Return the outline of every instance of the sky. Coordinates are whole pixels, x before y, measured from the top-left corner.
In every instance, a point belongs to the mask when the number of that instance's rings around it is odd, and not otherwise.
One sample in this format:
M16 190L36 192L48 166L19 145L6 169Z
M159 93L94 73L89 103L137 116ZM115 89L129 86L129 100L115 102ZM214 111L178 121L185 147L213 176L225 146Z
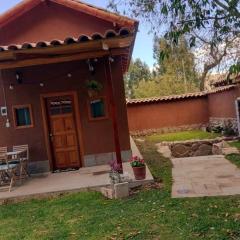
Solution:
M149 30L149 27L145 24L140 22L140 27L139 32L137 36L136 42L133 54L133 59L139 58L143 61L147 63L152 70L154 62L153 55L153 36L152 34L148 34ZM22 1L20 0L0 0L0 14L12 7L16 4ZM108 1L109 0L85 0L85 2L104 8L106 8Z

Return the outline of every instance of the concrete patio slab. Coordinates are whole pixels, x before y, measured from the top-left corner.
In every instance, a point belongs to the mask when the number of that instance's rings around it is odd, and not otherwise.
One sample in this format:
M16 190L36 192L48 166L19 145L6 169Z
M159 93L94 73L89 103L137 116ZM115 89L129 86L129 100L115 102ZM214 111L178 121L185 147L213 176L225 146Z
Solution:
M101 187L110 185L109 176L108 172L111 168L107 165L93 167L83 168L77 171L67 172L53 173L49 173L43 176L36 177L32 177L25 181L21 186L17 186L13 188L12 192L0 192L0 203L12 201L15 202L27 199L36 199L69 192L77 192L89 190L94 190L99 191ZM128 175L130 179L130 187L133 187L153 182L153 178L148 168L147 169L147 174L145 180L135 180L132 168L129 163L123 163L124 173Z
M176 198L191 197L216 196L232 195L236 195L240 194L240 169L238 168L224 157L225 156L219 155L214 155L210 156L193 157L185 158L179 158L171 159L173 165L172 174L173 178L172 197Z

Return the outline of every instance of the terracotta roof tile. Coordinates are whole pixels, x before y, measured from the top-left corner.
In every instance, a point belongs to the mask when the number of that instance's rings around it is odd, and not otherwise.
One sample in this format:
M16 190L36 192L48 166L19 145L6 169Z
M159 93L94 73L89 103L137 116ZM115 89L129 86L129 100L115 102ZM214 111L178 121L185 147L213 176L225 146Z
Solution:
M213 82L211 85L215 87L225 86L235 84L240 82L240 75L238 74L234 74L230 75L228 78L227 76L227 74L225 78L219 79Z
M230 90L236 87L238 85L235 84L231 84L233 85L230 85L218 87L214 89L207 92L208 94L212 94L226 91Z
M230 85L228 86L220 87L210 91L206 91L200 92L190 93L179 95L174 95L159 97L146 98L138 99L127 99L127 105L137 104L156 103L161 102L178 100L185 99L193 98L204 97L209 96L207 95L212 94L229 90L237 86L235 85Z
M91 35L81 35L77 38L71 37L73 36L69 36L64 39L54 39L51 41L40 41L33 43L28 42L23 44L11 44L7 46L0 46L0 52L11 50L14 51L22 49L33 48L38 47L36 48L40 48L52 46L57 46L66 44L79 43L94 40L107 39L117 37L126 37L134 33L134 32L127 28L123 28L118 31L116 31L112 29L108 29L103 35L99 33L94 33Z
M10 44L7 46L0 46L0 52L10 51L14 51L24 49L41 48L64 45L69 44L85 42L93 40L106 39L117 37L126 37L132 35L134 40L128 50L128 56L123 57L126 62L125 71L127 70L129 66L135 40L138 29L138 21L109 11L89 4L81 1L75 0L22 0L21 2L11 9L4 13L0 15L0 27L2 27L6 24L14 20L22 15L40 4L45 3L52 3L57 4L97 17L113 23L113 29L109 29L103 34L97 33L93 33L90 35L81 35L76 38L69 36L64 39L54 39L51 41L41 41L41 39L37 42L27 42L20 45L18 44Z

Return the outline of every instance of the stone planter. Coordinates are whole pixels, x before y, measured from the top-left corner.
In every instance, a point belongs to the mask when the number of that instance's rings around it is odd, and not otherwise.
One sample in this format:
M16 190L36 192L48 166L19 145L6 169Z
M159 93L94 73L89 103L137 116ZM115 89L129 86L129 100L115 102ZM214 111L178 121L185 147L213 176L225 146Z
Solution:
M142 166L144 167L133 167L133 169L134 175L136 180L144 180L146 177L146 166Z

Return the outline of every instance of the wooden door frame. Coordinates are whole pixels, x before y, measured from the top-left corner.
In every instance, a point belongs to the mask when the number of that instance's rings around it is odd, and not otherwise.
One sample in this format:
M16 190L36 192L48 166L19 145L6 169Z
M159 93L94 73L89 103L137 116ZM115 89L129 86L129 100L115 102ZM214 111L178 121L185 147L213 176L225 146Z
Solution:
M49 136L49 129L48 116L46 104L45 100L48 98L52 97L65 96L72 96L74 101L74 115L76 124L76 128L78 140L79 156L79 168L83 167L83 161L84 157L83 152L83 145L82 128L80 114L80 110L79 105L78 96L76 91L65 91L63 92L57 92L42 94L40 94L41 110L42 111L43 125L44 132L45 144L47 152L47 156L49 161L50 166L50 170L52 171L54 170L53 157L53 153L51 148L51 144Z

